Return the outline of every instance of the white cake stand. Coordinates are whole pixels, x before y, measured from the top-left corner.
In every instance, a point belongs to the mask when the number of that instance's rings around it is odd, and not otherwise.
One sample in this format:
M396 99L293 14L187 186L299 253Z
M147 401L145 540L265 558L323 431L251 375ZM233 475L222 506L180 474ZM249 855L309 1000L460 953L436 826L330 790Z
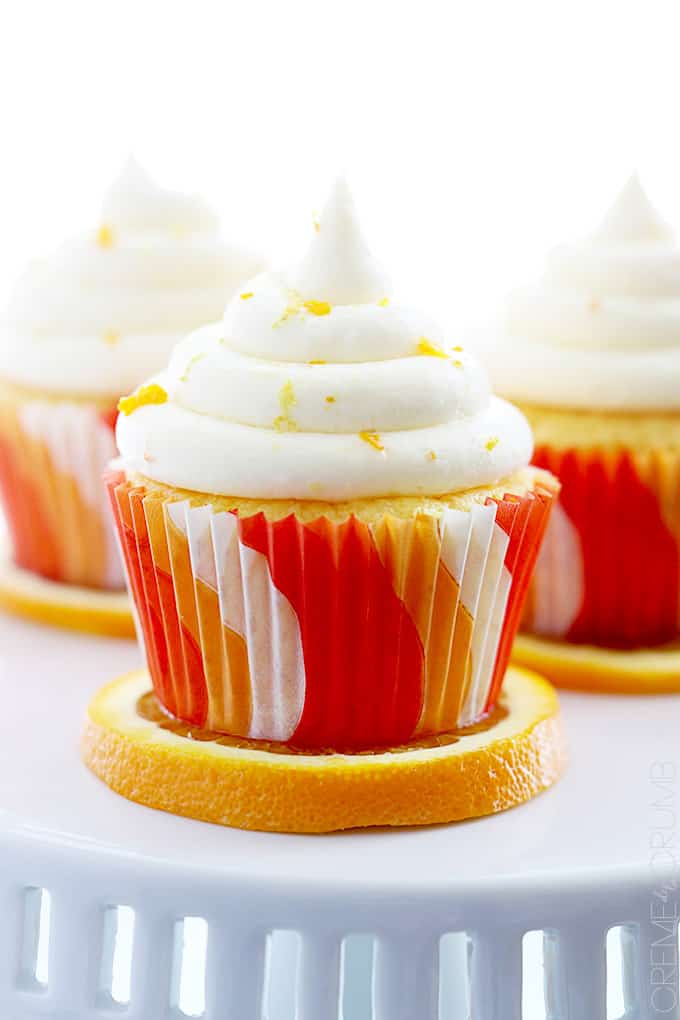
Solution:
M680 699L563 696L573 758L569 774L556 788L525 807L480 821L420 830L370 831L318 837L265 834L230 830L165 815L120 799L84 769L78 758L79 730L88 699L100 684L139 663L134 643L83 637L0 616L0 1017L4 1020L104 1020L171 1020L199 1014L210 1020L368 1020L466 1020L470 998L474 1020L521 1020L523 973L525 1016L555 1020L605 1020L606 955L621 944L622 976L610 970L610 1000L630 1020L677 1019L677 923L680 889L673 886L680 829ZM536 968L524 966L539 939L546 982L536 991ZM470 990L464 962L470 945Z

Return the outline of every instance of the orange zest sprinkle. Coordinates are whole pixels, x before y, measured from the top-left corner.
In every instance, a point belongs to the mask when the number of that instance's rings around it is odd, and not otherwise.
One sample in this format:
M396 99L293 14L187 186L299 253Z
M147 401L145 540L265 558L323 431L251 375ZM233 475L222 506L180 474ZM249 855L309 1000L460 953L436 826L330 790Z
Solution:
M118 403L118 410L126 416L131 414L137 409L147 405L155 404L160 405L168 401L168 395L165 389L157 384L153 383L141 386L134 394L121 398Z
M313 315L322 316L329 314L331 311L331 307L330 303L326 301L309 300L304 302L304 308Z
M97 232L96 239L98 245L105 248L113 246L115 239L113 228L106 224L101 224Z
M113 330L107 330L104 334L103 338L105 343L110 346L114 346L117 345L120 339L120 335L117 331Z
M437 455L435 451L433 450L429 450L426 455L427 459L431 461L435 461L437 459Z
M451 363L457 368L462 369L463 367L463 362L459 360L455 359Z
M297 430L297 425L291 415L291 410L297 403L293 387L290 380L284 384L279 393L279 402L282 413L273 422L275 430L280 432Z
M426 337L421 337L418 342L418 352L423 355L437 357L444 359L448 359L448 356L444 349L428 340Z
M300 296L294 292L291 293L289 302L280 318L274 323L272 328L277 328L293 316L298 314L302 308L302 300Z
M313 359L308 362L309 365L323 365L327 364L327 361L322 359Z
M452 347L452 351L457 352L463 352L463 347L459 345Z
M485 446L487 451L491 452L498 445L499 441L499 437L492 437L486 442Z
M378 303L379 307L387 307L389 303L389 301L388 297L383 297Z
M186 366L184 371L180 377L180 381L184 382L188 381L191 370L195 364L206 357L206 352L199 352L191 357Z
M332 404L336 402L336 397L331 395L325 397L325 399L328 404Z
M359 434L359 438L379 452L384 452L385 448L378 433L369 431L361 431Z
M253 297L253 292L245 292L240 294L240 298L243 300L247 300Z

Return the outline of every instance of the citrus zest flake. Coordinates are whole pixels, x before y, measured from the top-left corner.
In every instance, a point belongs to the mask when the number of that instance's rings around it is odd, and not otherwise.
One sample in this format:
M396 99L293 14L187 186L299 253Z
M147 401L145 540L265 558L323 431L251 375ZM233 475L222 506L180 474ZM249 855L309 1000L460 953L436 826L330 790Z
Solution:
M309 312L317 316L323 316L329 314L331 311L331 307L330 303L326 301L309 300L304 302L303 307Z
M180 382L187 382L192 368L197 363L206 357L206 352L199 352L191 357L186 366L184 371L180 377Z
M115 242L115 235L112 227L106 224L101 224L97 232L96 239L97 243L100 247L107 248L112 247Z
M157 384L154 383L141 386L134 394L121 398L118 403L118 410L123 414L127 416L131 414L136 410L144 406L153 404L160 405L168 401L168 395L165 389Z
M448 359L448 356L444 349L433 343L425 337L421 337L418 342L418 352L422 355L436 357L444 359Z
M281 316L278 320L274 322L272 328L277 328L286 322L290 318L300 313L303 307L302 298L294 292L291 292L289 302Z
M384 452L385 448L378 433L369 431L361 431L359 434L359 438L379 452Z
M245 292L240 294L240 298L243 300L247 300L253 297L253 292Z
M492 452L499 443L499 437L492 437L486 442L485 446L488 452Z
M291 415L291 409L295 406L297 402L291 381L289 380L284 384L279 393L279 402L282 412L274 421L274 427L277 432L293 431L297 431L297 425Z

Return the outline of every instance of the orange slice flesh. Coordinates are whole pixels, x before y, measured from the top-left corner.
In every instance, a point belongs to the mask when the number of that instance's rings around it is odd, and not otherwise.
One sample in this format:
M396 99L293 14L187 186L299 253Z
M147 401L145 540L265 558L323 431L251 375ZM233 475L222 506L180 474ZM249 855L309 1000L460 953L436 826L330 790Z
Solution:
M135 637L135 628L129 598L126 591L109 591L83 588L51 581L14 565L7 555L0 554L0 607L14 614L51 625L82 632L117 637Z
M245 829L302 833L325 832L356 827L420 825L455 821L494 813L525 802L552 785L561 775L567 759L557 696L552 687L536 674L514 667L508 672L499 709L491 723L463 733L391 750L357 754L295 752L249 741L217 741L201 733L199 740L180 732L158 712L155 718L141 708L149 701L150 678L145 670L133 672L104 687L91 702L82 742L82 754L86 765L114 791L138 803L187 817Z
M680 691L680 644L667 645L656 649L630 650L613 650L587 645L576 645L520 634L516 639L513 650L513 662L539 671L560 687L599 693L642 694L666 694Z

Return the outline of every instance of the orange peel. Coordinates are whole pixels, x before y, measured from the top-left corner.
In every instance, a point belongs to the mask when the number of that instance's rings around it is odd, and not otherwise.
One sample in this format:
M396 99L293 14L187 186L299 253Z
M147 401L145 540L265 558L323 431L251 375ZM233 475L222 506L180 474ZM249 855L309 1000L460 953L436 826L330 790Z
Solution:
M123 415L128 416L141 407L154 404L162 404L168 401L168 395L165 389L157 383L151 383L140 386L132 395L121 397L118 403L118 409Z
M144 805L191 818L245 829L308 833L372 826L407 826L451 822L490 814L521 804L551 786L561 775L567 759L556 692L546 681L534 673L513 666L507 675L498 713L489 723L446 737L438 737L397 748L354 754L297 752L283 746L226 738L181 726L162 713L150 691L150 678L144 669L127 674L101 689L90 704L81 748L84 763L115 792Z
M7 555L0 554L0 608L16 615L61 628L106 636L131 638L135 636L135 627L129 598L126 591L110 591L80 587L52 581L16 566Z
M680 642L653 649L627 650L608 649L596 646L571 644L520 633L515 640L512 656L515 663L539 671L559 687L596 693L619 694L664 694L680 692Z

